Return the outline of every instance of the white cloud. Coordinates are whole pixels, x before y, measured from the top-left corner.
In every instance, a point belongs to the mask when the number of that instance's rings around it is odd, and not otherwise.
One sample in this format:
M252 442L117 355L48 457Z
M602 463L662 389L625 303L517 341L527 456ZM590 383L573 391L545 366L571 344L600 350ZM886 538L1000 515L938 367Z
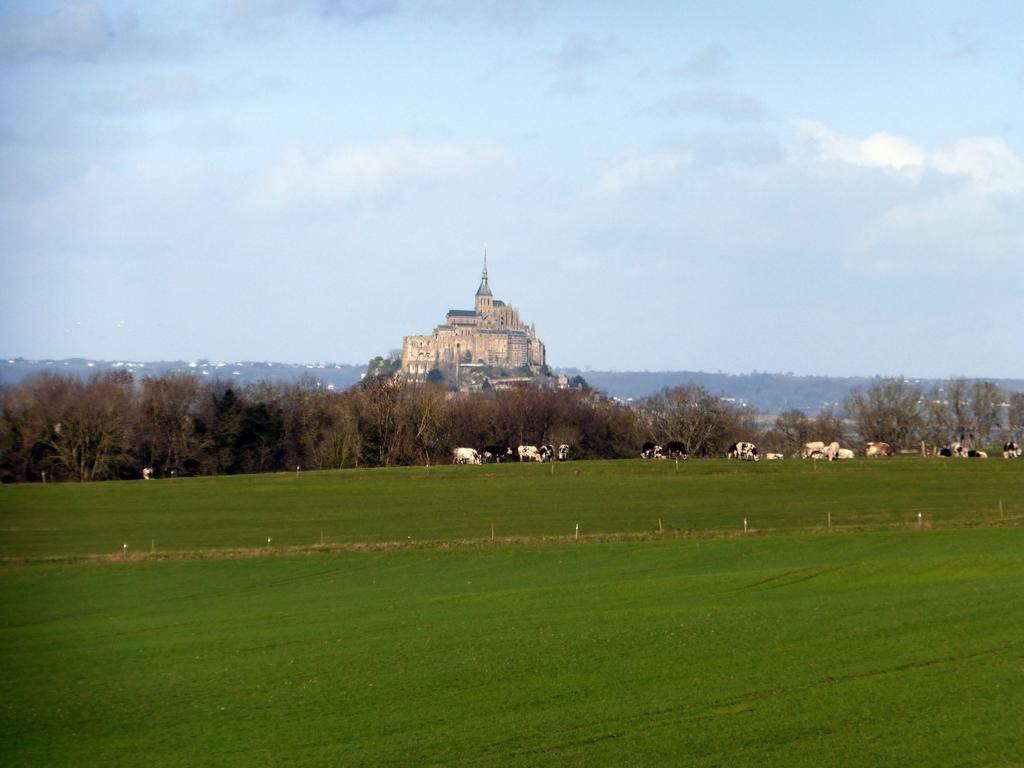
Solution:
M622 52L622 46L615 40L609 37L600 40L588 37L577 37L566 41L559 50L551 56L551 65L554 70L564 72L572 72L591 67L617 55Z
M162 109L183 109L200 104L215 95L216 89L194 73L182 72L170 74L153 75L125 87L94 92L81 103L87 111L103 114L135 114Z
M6 55L22 56L37 55L70 56L94 55L112 43L114 30L111 20L95 3L77 2L66 2L49 14L11 13L2 20L3 32L0 36L0 52Z
M399 4L393 0L227 0L221 3L221 8L224 18L231 24L246 24L269 19L282 19L294 16L304 16L318 18L325 20L336 20L346 24L356 25L391 15L399 11Z
M689 162L690 156L686 153L652 153L630 156L624 159L603 173L592 192L596 197L606 199L618 197L629 189L660 183L672 177L679 167Z
M727 48L719 44L712 44L703 47L690 56L687 61L679 71L682 74L700 79L709 79L721 77L727 75L731 68L732 55Z
M10 59L28 59L34 57L47 57L69 59L97 59L103 57L126 58L150 58L177 56L192 50L193 42L185 36L172 37L145 35L139 31L137 19L133 13L125 13L113 19L97 3L78 0L67 0L48 12L13 11L0 12L0 57Z
M1024 191L1024 161L999 137L975 137L956 140L946 148L930 150L907 138L884 132L875 133L863 139L853 138L832 130L817 121L797 120L793 124L817 161L838 162L856 166L886 169L918 181L926 171L971 179L984 192L1011 193Z
M402 138L375 144L340 147L322 158L312 158L302 149L289 150L279 163L268 172L257 194L258 201L265 205L283 205L306 201L324 204L340 204L355 198L400 186L468 176L502 163L506 158L501 151L489 145L467 145L454 142L421 142Z
M757 100L747 95L723 88L698 88L681 91L655 104L648 110L658 117L706 116L729 122L761 121L769 115L766 108Z

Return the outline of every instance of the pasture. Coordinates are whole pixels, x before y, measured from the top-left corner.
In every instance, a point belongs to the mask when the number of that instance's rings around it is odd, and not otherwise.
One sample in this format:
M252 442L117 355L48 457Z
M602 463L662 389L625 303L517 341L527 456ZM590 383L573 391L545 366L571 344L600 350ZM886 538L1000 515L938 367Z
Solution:
M720 460L663 461L604 461L539 464L416 467L82 484L18 485L0 487L0 558L64 557L121 553L126 542L130 556L150 552L247 550L266 547L268 537L274 549L332 544L490 540L492 524L496 539L571 536L579 522L582 536L652 533L660 526L669 534L719 535L743 532L743 520L759 532L811 531L833 529L883 529L923 524L929 526L970 526L1024 519L1024 462L900 458L831 463L793 460L755 463Z
M708 462L597 462L549 466L444 467L189 480L1 488L0 752L11 765L383 765L1006 766L1024 763L1024 600L1024 498L1021 463L902 460L827 465ZM79 556L118 551L122 542L153 537L169 550L206 556L84 563ZM216 551L250 547L266 530L280 556L220 558ZM317 548L321 526L333 544L405 541L403 548L338 551ZM741 536L744 513L762 535ZM596 538L571 541L575 522Z

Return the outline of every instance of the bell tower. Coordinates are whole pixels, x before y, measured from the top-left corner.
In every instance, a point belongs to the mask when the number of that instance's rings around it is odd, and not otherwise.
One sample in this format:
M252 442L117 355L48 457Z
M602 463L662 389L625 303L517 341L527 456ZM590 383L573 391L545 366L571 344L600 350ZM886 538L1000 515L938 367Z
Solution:
M482 317L490 312L493 306L493 296L488 283L488 273L486 249L485 248L481 282L475 296L475 310L478 316Z

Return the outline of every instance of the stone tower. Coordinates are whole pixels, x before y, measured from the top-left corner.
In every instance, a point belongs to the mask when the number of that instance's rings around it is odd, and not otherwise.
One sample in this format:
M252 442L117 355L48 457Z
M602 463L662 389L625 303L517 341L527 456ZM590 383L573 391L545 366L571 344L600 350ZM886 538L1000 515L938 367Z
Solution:
M493 296L488 283L488 274L486 250L485 249L481 282L475 296L475 310L478 316L483 316L489 313L493 306Z

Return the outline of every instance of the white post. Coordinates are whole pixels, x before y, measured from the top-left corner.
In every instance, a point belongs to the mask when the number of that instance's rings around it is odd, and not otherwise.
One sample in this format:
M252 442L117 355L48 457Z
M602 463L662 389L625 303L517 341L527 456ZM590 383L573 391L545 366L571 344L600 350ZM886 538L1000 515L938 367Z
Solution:
M828 511L828 530L831 531L831 513L832 512Z
M918 512L918 527L921 528L923 524L922 516L922 512Z
M298 477L299 472L300 468L300 466L298 465L296 465L296 476Z
M128 546L125 542L123 545L123 556L126 560L127 554L127 550Z
M1001 499L999 501L999 507L1000 517L1001 521L1004 518L1003 503Z
M663 532L662 521L662 520L659 516L659 528L658 526L659 533Z
M577 522L575 526L575 538L578 542L579 530L579 523Z
M271 545L272 538L268 536L267 541L267 546L270 547Z
M491 524L491 540L493 541L495 537L494 526L493 521Z
M748 522L746 518L744 518L744 532L746 533L748 530Z

